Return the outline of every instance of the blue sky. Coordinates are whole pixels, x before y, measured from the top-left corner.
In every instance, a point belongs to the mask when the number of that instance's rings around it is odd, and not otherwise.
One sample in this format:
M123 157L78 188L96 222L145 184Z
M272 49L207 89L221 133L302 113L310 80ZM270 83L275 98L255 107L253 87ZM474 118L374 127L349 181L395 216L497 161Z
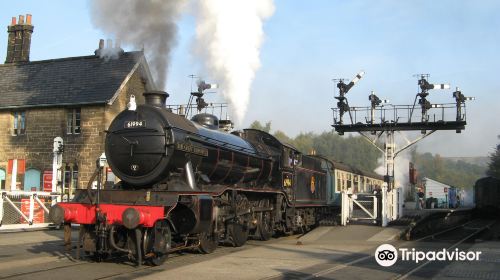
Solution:
M465 95L474 96L478 99L468 104L468 125L462 135L451 132L437 132L419 145L419 150L450 156L464 156L487 155L498 142L496 136L500 134L500 124L497 120L500 103L500 87L497 70L500 63L500 16L500 2L494 1L324 1L275 0L275 13L265 24L265 40L261 50L261 67L253 83L249 109L243 127L255 120L263 122L272 121L272 127L293 136L301 132L317 132L328 131L332 122L331 107L335 104L332 78L342 77L351 79L360 69L366 71L366 75L349 94L350 105L368 105L367 97L372 89L381 97L390 99L394 104L412 104L417 88L415 73L431 73L430 82L446 82L461 88ZM29 13L33 15L34 31L31 50L31 60L36 60L93 54L99 39L108 37L92 25L87 1L33 1L4 2L0 11L0 24L8 25L12 16ZM172 56L167 85L173 103L187 102L190 83L188 74L200 74L201 64L191 53L195 26L193 16L187 13L179 23L178 44ZM436 103L453 101L450 91L433 91L428 99ZM7 33L0 37L0 61L5 59Z

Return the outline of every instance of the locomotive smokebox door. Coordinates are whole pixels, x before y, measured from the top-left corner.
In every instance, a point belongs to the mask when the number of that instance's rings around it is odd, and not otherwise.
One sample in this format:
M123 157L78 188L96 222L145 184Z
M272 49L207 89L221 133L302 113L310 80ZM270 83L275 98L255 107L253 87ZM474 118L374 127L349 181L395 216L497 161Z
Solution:
M121 179L131 184L142 186L156 182L168 173L169 165L171 154L167 141L171 132L167 128L170 126L162 115L160 108L145 106L139 106L135 111L127 110L120 113L111 124L106 137L105 149L108 162L116 175ZM154 98L157 103L163 101L155 99L153 95L149 97Z

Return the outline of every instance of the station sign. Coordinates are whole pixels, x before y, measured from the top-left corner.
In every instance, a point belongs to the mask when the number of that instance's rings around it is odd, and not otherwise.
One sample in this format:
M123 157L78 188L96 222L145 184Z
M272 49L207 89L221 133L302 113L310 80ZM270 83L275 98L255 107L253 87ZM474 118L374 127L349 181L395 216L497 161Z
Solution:
M33 207L34 205L33 219L33 223L44 223L45 213L43 209L41 207L37 202L34 202ZM21 212L27 217L29 217L30 209L30 199L21 199ZM20 217L20 223L24 224L29 223L22 217ZM43 204L45 201L44 199L40 198L40 200Z
M43 191L48 192L52 192L52 171L44 171L43 176Z

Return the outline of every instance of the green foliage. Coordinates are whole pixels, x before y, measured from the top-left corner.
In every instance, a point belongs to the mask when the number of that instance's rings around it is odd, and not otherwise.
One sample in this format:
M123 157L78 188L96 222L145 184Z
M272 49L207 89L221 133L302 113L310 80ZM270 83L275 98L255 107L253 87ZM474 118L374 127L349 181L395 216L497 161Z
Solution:
M271 122L267 122L264 127L259 121L254 121L250 126L250 128L255 129L261 130L266 132L269 133L270 133L271 127Z
M277 131L273 134L274 136L275 137L282 142L287 143L292 143L293 140L290 138L283 132L279 130Z
M500 145L499 143L496 147L495 151L491 154L490 155L490 161L487 172L487 175L490 176L498 178L500 178ZM500 135L498 137L500 140Z
M434 156L429 153L420 154L412 151L412 161L414 162L417 169L419 178L427 177L439 181L443 183L462 188L472 188L476 180L484 176L485 172L485 168L474 164L467 163L461 160L455 161L444 159L438 154Z

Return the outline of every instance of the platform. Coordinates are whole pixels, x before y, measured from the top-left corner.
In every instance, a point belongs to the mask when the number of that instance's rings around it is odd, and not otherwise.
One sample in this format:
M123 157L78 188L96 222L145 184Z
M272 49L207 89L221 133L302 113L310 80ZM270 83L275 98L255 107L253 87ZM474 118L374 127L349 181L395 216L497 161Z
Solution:
M417 209L405 210L403 217L389 223L394 226L406 226L407 228L406 232L400 237L403 239L410 240L447 229L469 220L472 216L473 208L466 208L446 209L439 208L435 209Z
M303 236L296 235L263 241L249 240L245 246L236 248L219 246L215 252L207 255L191 252L170 255L166 263L157 267L143 266L137 267L125 258L120 262L112 260L101 263L95 263L88 259L81 261L71 260L71 254L64 251L62 230L53 230L30 232L0 234L0 278L17 279L191 279L300 279L304 280L317 279L392 279L403 275L414 268L413 264L403 263L388 267L379 266L374 259L375 249L381 244L390 243L397 247L418 248L427 250L449 246L453 243L425 242L407 242L396 239L404 227L388 227L384 228L370 225L350 225L346 227L319 227ZM416 275L412 275L408 279L472 279L500 279L498 268L500 257L500 242L480 242L462 248L484 250L484 259L473 264L460 262L436 263L431 264Z

